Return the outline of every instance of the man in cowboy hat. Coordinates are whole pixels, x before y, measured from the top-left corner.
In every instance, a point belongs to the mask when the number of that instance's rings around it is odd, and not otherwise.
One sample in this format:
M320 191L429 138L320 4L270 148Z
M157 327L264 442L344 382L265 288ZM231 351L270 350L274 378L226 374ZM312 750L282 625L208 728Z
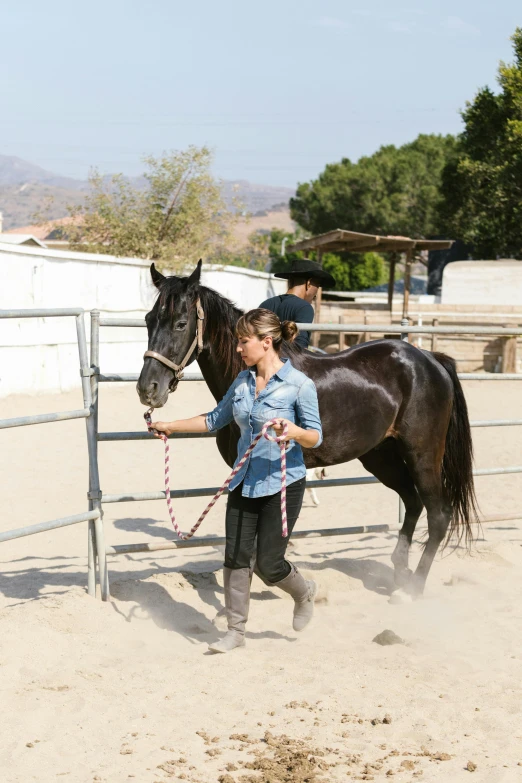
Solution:
M301 259L293 262L289 271L275 274L276 278L288 279L288 290L286 294L269 298L261 303L260 307L270 310L275 313L281 321L287 320L302 323L312 323L314 319L314 312L311 303L315 298L319 288L326 285L334 287L335 279L318 264L310 259ZM310 341L310 331L300 331L296 339L296 343L307 349Z

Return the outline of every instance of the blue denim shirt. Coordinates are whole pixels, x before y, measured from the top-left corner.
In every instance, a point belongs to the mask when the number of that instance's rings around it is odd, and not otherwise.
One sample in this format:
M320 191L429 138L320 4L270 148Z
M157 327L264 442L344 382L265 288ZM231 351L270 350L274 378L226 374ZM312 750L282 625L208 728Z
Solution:
M305 429L313 429L319 432L319 439L314 449L322 443L322 430L315 384L301 372L295 369L289 359L283 359L284 364L270 379L265 389L255 398L256 382L255 370L245 370L239 374L215 409L206 415L206 421L209 432L223 428L234 419L240 429L237 463L267 420L274 418L285 418ZM280 445L263 437L230 485L231 491L243 481L242 495L249 497L261 497L275 494L281 490ZM287 450L287 484L293 483L307 475L301 446L292 439Z

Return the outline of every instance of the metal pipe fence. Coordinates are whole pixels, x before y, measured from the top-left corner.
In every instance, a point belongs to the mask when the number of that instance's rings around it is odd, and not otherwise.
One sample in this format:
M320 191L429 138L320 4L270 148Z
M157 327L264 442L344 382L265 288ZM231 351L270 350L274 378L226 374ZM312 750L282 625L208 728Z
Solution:
M52 318L57 317L75 317L75 322L84 408L79 410L57 412L19 417L0 420L0 429L10 428L84 418L86 425L90 475L97 471L96 436L96 426L93 415L92 381L94 372L89 363L84 318L84 310L80 308L60 308L52 309L0 310L0 319ZM88 592L94 597L96 580L94 551L105 551L103 536L102 512L101 503L96 504L89 500L89 511L1 533L0 543L11 540L88 521L89 527ZM105 561L104 556L99 558L100 568L100 580L103 584L102 577L107 578L102 567ZM89 485L89 497L91 493L92 482L90 478Z
M224 537L207 536L185 541L181 540L165 542L160 544L154 543L149 543L108 546L106 552L111 555L127 553L150 552L174 549L180 549L209 546L214 547L223 546L227 543ZM353 534L357 535L369 533L389 532L389 527L386 523L381 525L356 526L345 528L332 528L328 529L292 532L292 540L315 538Z
M397 334L404 340L408 340L410 334L504 334L511 336L522 333L522 328L465 326L461 327L411 327L404 319L400 325L334 324L298 324L298 327L311 331L358 332L381 334ZM204 537L185 541L107 546L104 555L114 555L133 552L149 552L167 549L181 549L193 547L224 545L225 539L221 537ZM160 500L165 499L166 493L161 490L148 492L101 493L100 504ZM333 535L339 536L363 532L389 532L389 525L340 528L321 531L298 531L293 533L293 538L302 538ZM307 488L325 488L379 484L379 480L371 475L337 479L326 479L307 482ZM145 440L155 440L149 432L97 432L97 442ZM99 327L145 327L145 321L140 319L100 318L98 313L92 313L97 325L99 340ZM176 499L202 497L211 497L218 491L218 487L201 487L172 490L169 497ZM98 370L93 379L94 384L102 383L137 382L139 375L134 373L102 374ZM458 373L461 380L522 380L522 374ZM495 420L479 420L471 422L471 427L522 426L522 419L499 419ZM522 465L503 468L491 468L475 470L473 475L482 476L515 473L522 473ZM215 437L215 433L191 434L175 433L170 439L180 439L198 437ZM204 380L202 374L190 374L183 378L183 382ZM401 500L399 506L399 521L401 525L404 517L404 508ZM97 390L93 395L97 411Z
M522 327L512 327L500 326L485 327L472 325L458 326L414 326L401 322L401 324L344 324L298 323L297 326L307 331L330 332L361 332L383 334L402 334L406 332L410 334L487 334L499 336L522 336ZM100 326L109 327L144 327L146 322L142 319L100 318Z
M0 542L81 522L88 521L88 591L93 597L96 593L97 565L101 597L105 602L109 597L109 578L106 555L224 545L225 538L210 536L183 541L106 546L104 538L103 504L165 499L165 491L115 493L106 495L101 491L98 460L98 443L130 440L154 440L153 436L147 432L98 432L99 383L135 382L140 377L136 373L102 374L99 365L100 327L145 327L144 319L101 318L98 311L91 311L91 340L89 361L82 309L55 310L16 310L0 311L0 318L18 318L72 316L76 318L76 325L84 408L79 410L0 420L0 429L85 417L89 462L89 510L81 514L54 520L0 534ZM361 332L380 334L398 334L403 341L409 339L409 334L485 334L515 336L522 335L522 328L465 326L461 327L414 327L403 321L400 325L334 324L297 324L308 331ZM292 537L301 539L366 533L389 532L390 525L374 525L294 532ZM307 482L307 488L329 488L381 483L373 475L333 479L326 479ZM522 374L459 373L460 379L481 381L522 380ZM217 491L217 487L174 489L170 494L171 498L212 497ZM522 419L472 420L471 427L521 426ZM474 471L474 476L487 476L522 473L522 466L478 469ZM187 434L176 433L171 439L216 437L214 433ZM184 382L204 380L200 373L183 377ZM403 522L404 508L401 500L399 506L399 523Z

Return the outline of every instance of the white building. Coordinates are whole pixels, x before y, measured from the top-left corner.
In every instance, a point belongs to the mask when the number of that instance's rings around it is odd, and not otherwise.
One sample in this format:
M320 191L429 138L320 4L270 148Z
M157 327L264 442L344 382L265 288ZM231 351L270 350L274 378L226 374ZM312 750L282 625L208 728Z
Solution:
M4 244L0 244L0 268L3 284L0 290L0 309L69 308L99 309L104 317L143 318L153 303L156 290L151 281L148 262L142 260ZM37 319L0 319L0 398L15 393L34 393L65 390L79 387L78 358L74 317ZM258 306L263 299L286 290L286 283L268 274L231 266L208 266L203 266L202 283L218 291L246 310ZM146 328L106 328L101 329L100 362L102 372L139 372L146 347ZM85 315L86 332L89 336L89 318ZM199 372L195 364L187 371Z
M442 284L441 303L460 305L464 304L477 305L487 305L522 306L522 261L509 259L499 259L497 260L459 261L450 263L444 268Z

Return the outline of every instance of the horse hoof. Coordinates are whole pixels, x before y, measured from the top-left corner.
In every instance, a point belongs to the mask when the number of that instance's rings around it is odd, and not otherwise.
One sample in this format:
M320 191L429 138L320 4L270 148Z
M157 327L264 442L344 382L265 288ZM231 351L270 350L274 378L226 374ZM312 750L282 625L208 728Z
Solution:
M403 589L399 589L390 596L389 603L395 605L409 604L413 602L413 597L410 593Z
M400 569L395 569L394 574L394 582L398 587L402 587L407 584L410 580L413 574L412 570L408 568L402 568Z

